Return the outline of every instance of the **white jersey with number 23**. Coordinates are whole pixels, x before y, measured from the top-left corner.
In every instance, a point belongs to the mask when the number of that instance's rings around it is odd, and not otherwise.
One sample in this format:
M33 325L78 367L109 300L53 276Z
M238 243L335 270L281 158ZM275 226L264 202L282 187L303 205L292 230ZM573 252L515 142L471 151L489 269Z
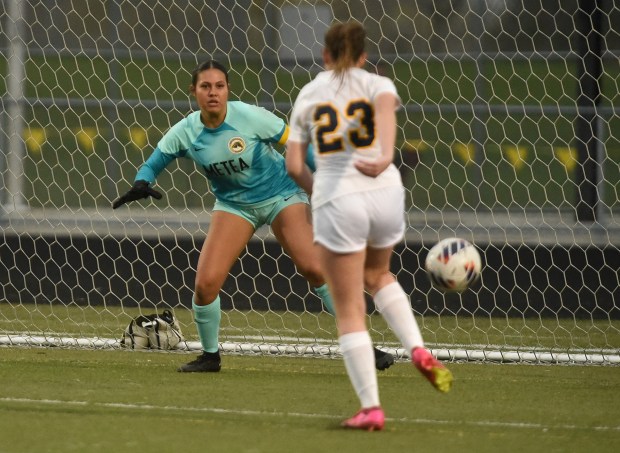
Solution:
M374 113L374 101L378 95L386 92L394 94L400 106L400 100L393 82L388 78L372 73L360 68L352 68L347 71L342 79L334 75L334 71L325 71L320 73L310 82L302 88L295 102L291 116L289 141L313 144L316 164L311 207L315 208L342 195L385 187L401 186L402 182L398 171L393 164L376 178L365 176L354 167L354 162L359 158L372 159L380 154L379 142L376 132Z

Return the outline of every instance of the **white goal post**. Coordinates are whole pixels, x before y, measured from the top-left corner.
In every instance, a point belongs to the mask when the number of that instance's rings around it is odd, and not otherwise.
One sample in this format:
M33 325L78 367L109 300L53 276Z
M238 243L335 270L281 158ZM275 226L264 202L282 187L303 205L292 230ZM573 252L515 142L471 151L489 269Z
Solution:
M121 334L132 317L172 308L188 341L179 350L199 350L190 310L197 257L209 225L213 196L204 173L185 160L174 164L156 181L164 200L132 203L128 209L112 211L111 202L130 187L138 167L170 126L194 109L187 91L192 68L201 60L214 58L230 68L231 97L264 107L287 119L298 90L321 69L322 36L332 21L358 20L368 29L368 69L393 78L401 97L397 161L407 192L407 234L394 255L393 271L409 295L428 347L442 359L509 362L620 364L620 64L620 4L615 0L556 0L544 3L515 0L468 0L445 2L402 2L395 0L237 0L233 2L154 0L21 1L0 4L0 345L118 348ZM259 229L222 288L222 350L232 353L338 355L333 316L328 315L267 228ZM432 287L422 267L426 253L440 238L460 236L477 246L484 260L480 283L460 294L443 294ZM368 323L377 346L406 357L369 300Z

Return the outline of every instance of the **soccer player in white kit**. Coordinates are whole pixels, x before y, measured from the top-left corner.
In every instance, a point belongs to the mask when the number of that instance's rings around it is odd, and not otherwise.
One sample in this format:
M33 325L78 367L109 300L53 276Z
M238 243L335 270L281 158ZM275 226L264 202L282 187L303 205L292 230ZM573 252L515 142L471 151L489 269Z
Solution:
M320 73L300 91L293 108L286 157L286 166L289 174L312 198L314 240L319 246L320 264L334 300L340 346L347 372L361 404L361 410L341 424L345 427L372 431L383 429L385 416L380 404L376 374L373 364L373 345L366 325L364 289L373 297L376 307L411 356L413 364L440 392L449 392L453 375L426 349L408 297L389 269L393 248L402 238L405 230L404 209L404 190L399 172L393 163L396 134L396 111L400 105L400 99L392 80L363 70L366 59L364 27L356 22L333 24L326 33L323 54L326 71ZM312 173L305 163L309 143L314 145L316 172Z

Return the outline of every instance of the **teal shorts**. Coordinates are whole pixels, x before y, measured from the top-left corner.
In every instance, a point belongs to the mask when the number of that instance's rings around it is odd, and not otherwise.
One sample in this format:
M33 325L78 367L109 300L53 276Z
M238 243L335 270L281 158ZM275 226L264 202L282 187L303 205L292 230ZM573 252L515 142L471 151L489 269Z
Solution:
M307 195L303 190L292 194L277 196L265 204L261 203L258 207L241 207L233 204L218 200L214 203L213 211L224 211L236 215L245 219L257 229L265 224L270 225L280 212L288 206L295 204L302 203L309 204L309 199Z

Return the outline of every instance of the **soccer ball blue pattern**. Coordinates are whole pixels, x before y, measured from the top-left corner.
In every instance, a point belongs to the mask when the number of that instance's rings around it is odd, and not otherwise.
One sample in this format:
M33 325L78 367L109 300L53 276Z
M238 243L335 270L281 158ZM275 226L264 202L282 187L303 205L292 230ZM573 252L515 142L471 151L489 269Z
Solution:
M480 255L475 246L466 240L459 238L448 238L440 241L430 249L425 261L425 267L428 275L434 287L445 292L459 292L465 290L478 280L480 275L482 265Z

